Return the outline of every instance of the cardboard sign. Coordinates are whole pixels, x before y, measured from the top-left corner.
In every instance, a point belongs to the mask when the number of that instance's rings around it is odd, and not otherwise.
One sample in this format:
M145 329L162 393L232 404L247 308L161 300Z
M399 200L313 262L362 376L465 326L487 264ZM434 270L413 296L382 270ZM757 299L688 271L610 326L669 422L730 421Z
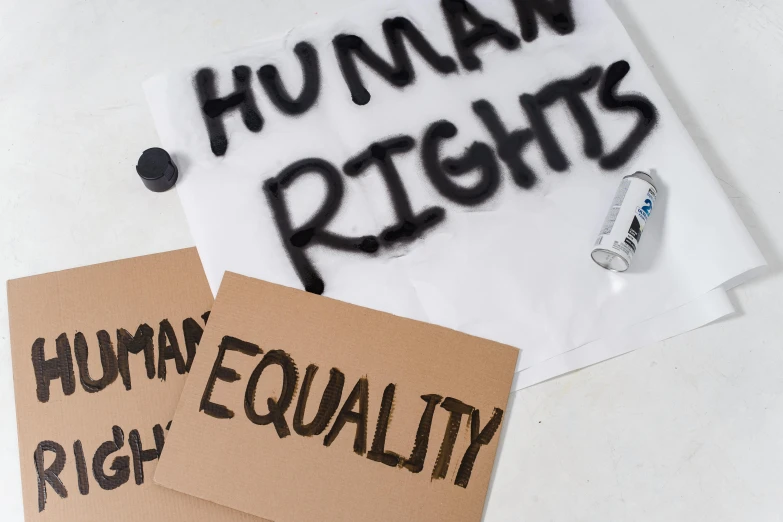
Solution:
M187 371L192 365L213 300L196 251L191 249L8 281L8 295L12 355L25 515L26 521L45 522L125 521L250 522L252 517L156 486L151 481Z
M159 484L278 522L301 521L390 521L426 520L477 521L481 517L518 353L517 349L437 327L229 273L225 274L209 324L176 413L166 450L154 478Z

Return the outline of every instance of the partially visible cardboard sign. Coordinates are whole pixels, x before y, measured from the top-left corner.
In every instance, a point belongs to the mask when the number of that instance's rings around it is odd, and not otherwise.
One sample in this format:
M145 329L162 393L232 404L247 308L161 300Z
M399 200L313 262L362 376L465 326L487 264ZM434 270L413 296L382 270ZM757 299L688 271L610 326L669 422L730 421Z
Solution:
M9 281L8 289L11 341L25 515L27 521L84 522L88 521L249 522L255 518L157 486L151 481L186 375L194 360L213 299L195 248Z
M518 354L516 349L439 327L410 320L229 273L225 275L204 337L176 413L166 449L154 478L159 484L277 522L304 521L394 521L427 520L475 521L481 518Z

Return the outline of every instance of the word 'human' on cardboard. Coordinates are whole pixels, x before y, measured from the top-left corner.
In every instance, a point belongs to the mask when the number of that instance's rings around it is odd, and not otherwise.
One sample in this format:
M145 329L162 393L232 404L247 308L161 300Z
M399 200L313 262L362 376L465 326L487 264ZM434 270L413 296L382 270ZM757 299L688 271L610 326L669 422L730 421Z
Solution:
M188 249L17 279L8 282L9 319L25 522L83 522L89 520L164 520L168 522L253 522L255 518L156 486L152 479L185 378L197 355L213 299L196 249Z

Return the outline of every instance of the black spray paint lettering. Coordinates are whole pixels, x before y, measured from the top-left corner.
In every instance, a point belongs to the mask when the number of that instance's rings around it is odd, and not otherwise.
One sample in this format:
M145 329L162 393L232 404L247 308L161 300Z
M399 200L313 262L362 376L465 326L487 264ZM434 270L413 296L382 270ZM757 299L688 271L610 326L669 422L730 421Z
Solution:
M458 72L458 66L453 58L437 51L422 32L407 18L397 17L383 20L382 27L391 61L385 59L369 46L360 36L352 34L339 34L333 38L332 43L343 78L354 103L361 106L369 103L371 96L362 79L358 64L359 60L394 88L402 89L414 83L416 75L406 41L436 73L447 75ZM194 84L201 113L204 120L213 155L224 156L228 148L228 138L223 119L228 114L239 108L245 126L252 132L259 133L264 125L264 120L257 107L250 83L250 68L244 64L233 68L234 92L222 97L217 96L216 72L209 68L200 69L194 76ZM466 71L481 70L482 63L476 52L479 47L493 43L508 51L520 49L521 38L497 21L485 16L468 0L441 0L441 9L459 60ZM258 78L269 99L282 113L291 116L298 116L310 110L320 96L321 78L317 49L307 42L301 42L293 49L303 69L303 87L299 97L293 98L283 84L275 67L267 64L259 69ZM576 27L570 0L510 0L518 16L522 39L530 43L539 37L539 17L560 36L572 33Z
M447 121L439 121L431 125L425 133L422 144L422 161L425 173L432 184L442 196L458 204L468 206L475 206L484 203L496 193L500 183L500 173L497 161L491 147L481 142L473 142L461 158L440 159L440 146L443 141L454 138L459 131L455 125ZM480 172L479 180L473 187L466 187L454 182L451 178L474 172L477 168Z
M158 424L153 427L154 448L144 449L139 431L135 429L130 432L126 449L124 431L118 426L112 426L112 439L104 442L95 450L92 460L92 469L93 479L102 489L110 491L119 488L129 481L132 465L136 484L141 485L145 482L143 464L158 459L162 452L165 440L164 428ZM60 476L67 463L67 454L62 445L53 441L47 440L39 443L34 453L34 465L37 477L38 503L39 512L44 510L49 500L47 494L50 487L61 499L68 499L68 491ZM76 479L79 492L83 497L90 494L90 481L82 440L76 440L73 444L74 465L76 469ZM111 458L109 469L113 473L106 473L106 463ZM54 454L52 459L47 458L47 454ZM130 455L118 454L124 452L130 451ZM52 461L47 468L46 460ZM165 429L170 429L170 421Z
M602 157L600 161L601 167L607 170L615 170L626 164L655 127L658 121L658 112L654 105L644 96L637 94L627 94L623 95L616 92L620 82L630 73L630 65L625 61L620 61L611 65L602 79L599 89L599 98L603 107L613 112L636 113L639 117L636 127L620 146L614 151Z
M556 172L567 171L571 163L559 143L557 135L547 119L546 110L557 102L564 103L581 134L584 156L599 162L605 168L615 168L631 158L657 122L656 108L642 95L623 95L616 92L620 81L628 74L630 67L625 61L613 63L603 76L601 67L592 66L576 76L551 82L536 93L520 95L521 112L528 117L529 128L509 130L501 120L495 108L486 100L474 101L473 110L494 141L495 149L482 142L474 142L460 158L440 158L440 147L443 141L454 138L458 133L456 126L445 120L434 122L425 129L421 147L421 158L426 176L442 196L462 206L474 206L489 200L497 191L500 181L497 157L506 165L515 184L524 189L534 187L538 177L524 159L524 152L535 143L540 147L549 167ZM308 245L317 244L348 252L376 253L380 245L391 246L399 242L410 242L444 221L447 212L441 207L428 207L416 214L411 206L409 196L394 162L394 155L410 152L416 144L412 137L402 135L375 143L345 163L344 172L350 177L358 176L373 166L378 167L392 203L397 221L378 232L378 236L346 237L324 230L339 212L345 189L343 181L332 165L324 160L315 158L297 161L263 185L277 225L281 240L304 287L310 293L323 294L326 284L306 252ZM306 224L294 229L290 219L290 202L285 193L293 182L301 176L312 173L321 175L327 184L327 192L320 208ZM608 110L640 115L636 127L615 151L605 155L603 141L595 118L584 99L597 86L600 103ZM478 170L480 180L470 188L459 185L451 178Z
M263 129L265 121L258 108L251 84L252 72L249 66L241 65L233 68L234 92L221 98L217 93L217 76L214 70L209 68L200 69L194 76L194 86L210 143L211 150L215 156L224 156L228 150L229 142L224 122L224 118L235 110L239 110L245 127L252 132L257 133ZM295 99L285 87L275 66L267 64L258 70L257 75L260 83L272 103L284 114L291 116L298 116L305 113L313 107L319 98L321 87L321 74L317 50L307 42L301 42L294 47L294 52L299 59L303 73L303 85L299 95Z
M138 326L134 335L124 328L116 329L117 352L108 332L104 330L97 331L96 336L101 365L101 377L96 379L88 361L89 345L86 336L79 331L74 335L74 355L67 334L63 333L55 340L56 356L46 360L45 338L36 339L32 346L31 357L36 383L36 394L40 403L49 402L51 382L56 379L60 379L64 396L72 395L76 389L73 359L75 355L81 386L87 393L97 393L112 385L119 375L126 390L132 390L129 356L143 353L147 379L154 379L156 374L155 361L154 331L147 323ZM178 375L188 372L193 361L203 330L194 319L188 318L183 321L182 327L188 358L186 362L182 354L177 336L170 322L165 319L161 321L158 339L158 376L164 380L166 376L166 361L174 358ZM208 317L207 313L201 316L205 323Z
M200 69L195 76L194 82L213 154L217 156L224 156L228 148L228 138L223 120L227 113L237 109L241 112L242 119L247 129L253 132L260 132L264 125L264 121L257 107L251 87L251 80L252 76L250 68L246 66L238 66L233 69L234 92L227 96L219 98L217 94L216 75L212 69Z
M452 36L453 42L463 67L469 71L481 69L482 63L476 53L476 48L492 40L505 50L514 50L520 48L520 38L496 21L486 17L481 13L467 0L441 0L441 7ZM465 21L472 25L472 31L466 28Z
M326 228L335 216L341 205L344 193L344 186L342 178L336 168L325 160L317 159L305 159L292 164L276 177L266 181L263 188L282 238L284 246L300 279L309 293L323 294L324 282L305 253L306 248L313 245L320 244L337 250L370 254L376 253L379 247L378 239L374 236L356 237L343 236L327 231ZM296 180L307 174L318 174L325 181L327 189L323 204L308 222L296 228L292 225L286 192Z
M415 146L415 140L409 136L401 136L373 144L357 156L349 160L345 165L343 171L350 177L355 177L366 171L373 166L377 166L386 185L398 222L383 230L380 235L382 241L387 244L393 244L397 242L409 242L421 236L424 232L440 223L445 217L444 208L436 207L427 208L416 214L412 208L409 197L393 159L394 155L409 152Z
M306 113L317 101L320 93L321 77L318 54L316 49L307 42L300 42L294 47L294 52L299 59L302 68L303 80L303 87L298 97L293 98L283 84L276 66L266 65L260 68L258 72L258 78L271 102L283 113L290 116L296 116Z
M522 37L527 42L531 42L537 39L539 33L538 22L536 14L540 15L549 26L560 35L572 34L576 26L571 5L571 0L512 0L519 19Z
M392 85L398 88L406 87L415 81L415 71L403 38L406 38L423 59L435 70L443 75L458 71L456 63L451 57L439 54L417 28L407 18L399 17L385 20L382 25L387 45L391 55L392 63L387 62L371 48L358 36L350 34L340 34L334 38L333 44L341 71L354 103L358 105L366 105L372 97L362 81L356 61L360 59L370 68Z
M523 154L528 144L536 138L532 129L519 129L509 132L501 120L494 107L487 100L479 100L473 103L473 111L483 123L495 142L498 157L506 164L514 181L519 187L527 189L534 186L537 178L530 166L526 164L523 158Z
M529 120L533 131L543 151L549 166L557 172L563 172L569 168L570 162L563 152L543 111L561 99L565 100L583 135L585 155L592 160L601 156L603 149L601 138L594 119L589 109L581 97L587 91L593 89L600 79L602 69L598 67L591 67L576 78L556 81L546 86L536 95L525 94L520 97L520 102Z
M438 406L449 413L448 423L432 473L432 480L446 478L458 438L463 416L470 416L470 443L461 459L454 484L466 488L481 448L491 443L502 422L503 410L495 407L492 417L481 430L479 410L454 398L431 394L420 396L425 403L413 442L413 448L408 459L388 449L387 440L397 388L396 384L387 384L382 395L371 446L367 452L370 386L368 377L360 377L340 407L340 403L346 377L338 368L332 368L315 417L309 424L303 424L304 414L318 366L312 363L306 370L293 418L294 431L297 435L310 438L323 433L334 418L333 424L323 440L323 446L331 447L349 423L353 425L353 453L392 468L404 468L417 475L424 469L434 417ZM273 425L280 440L291 435L285 416L294 399L298 374L292 356L280 350L272 350L265 355L248 379L244 396L244 406L247 419L257 426ZM261 350L257 345L226 335L220 344L212 372L205 385L200 411L216 419L229 420L235 416L228 406L210 403L210 398L217 380L236 382L242 379L238 372L223 365L226 351L235 351L250 357L260 356ZM256 394L261 376L268 367L278 365L283 373L282 389L278 399L266 398L268 413L261 415L256 409ZM154 450L148 450L150 459Z

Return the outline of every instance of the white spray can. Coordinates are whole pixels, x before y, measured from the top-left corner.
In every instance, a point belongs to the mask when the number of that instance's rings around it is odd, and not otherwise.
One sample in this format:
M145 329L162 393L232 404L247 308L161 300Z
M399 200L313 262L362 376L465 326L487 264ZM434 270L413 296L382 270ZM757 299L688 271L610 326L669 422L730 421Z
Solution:
M604 223L599 237L592 252L592 259L600 266L608 270L619 272L625 272L630 268L632 260L636 252L644 229L655 205L657 194L657 190L650 175L643 172L637 172L624 178L613 201L612 206Z

